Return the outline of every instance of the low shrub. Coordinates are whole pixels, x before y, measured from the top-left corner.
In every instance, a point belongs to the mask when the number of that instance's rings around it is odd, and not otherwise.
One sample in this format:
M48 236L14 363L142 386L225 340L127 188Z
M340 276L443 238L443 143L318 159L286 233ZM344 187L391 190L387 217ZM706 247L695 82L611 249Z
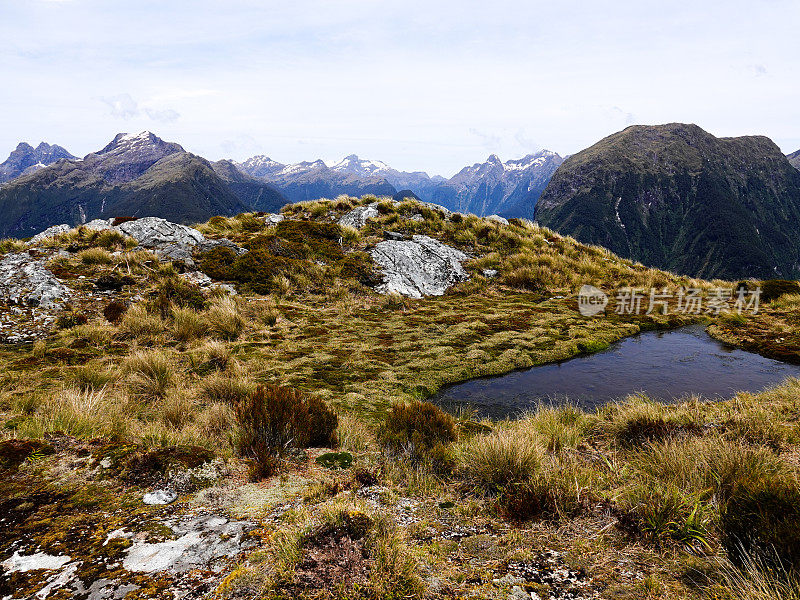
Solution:
M72 311L68 311L59 315L56 320L56 326L60 329L70 329L74 327L88 323L88 316L83 313Z
M162 318L167 318L171 314L173 306L201 311L207 307L207 301L200 287L193 283L184 280L176 276L164 278L151 296L151 302L154 308L161 314Z
M761 293L760 300L764 302L770 302L777 299L786 294L796 294L800 293L800 282L787 280L765 280L760 283Z
M278 386L259 386L255 391L234 406L239 429L236 448L240 455L253 459L254 465L250 475L255 480L274 474L279 469L279 458L290 448L304 448L314 446L336 446L335 432L338 422L336 415L319 399L306 395L294 388Z
M434 449L455 441L456 437L455 421L451 416L429 402L413 401L408 403L395 405L389 410L379 433L379 440L390 452L407 454L413 459L419 459L430 453ZM437 448L437 453L441 454L441 450Z
M111 323L116 324L121 320L128 308L124 302L113 300L104 308L103 313L104 317Z

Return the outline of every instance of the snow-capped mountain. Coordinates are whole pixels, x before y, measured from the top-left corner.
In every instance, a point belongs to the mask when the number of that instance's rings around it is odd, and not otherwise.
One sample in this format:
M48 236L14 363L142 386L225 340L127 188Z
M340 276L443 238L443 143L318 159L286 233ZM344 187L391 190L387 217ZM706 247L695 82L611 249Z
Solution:
M99 152L88 154L83 160L83 168L89 170L112 184L124 183L140 176L155 163L169 155L186 151L179 144L165 141L149 131L144 131L138 134L121 133L116 135L112 141Z
M61 146L48 144L42 141L36 148L22 141L10 154L7 160L0 165L0 184L20 176L32 173L61 159L74 159L74 156Z
M285 165L265 156L256 156L237 164L238 168L248 174L273 184L293 202L327 197L331 198L343 194L358 196L369 194L380 196L391 196L397 191L383 176L370 174L366 172L357 174L352 172L344 164L347 159L331 167L321 160Z
M363 159L353 154L329 166L321 160L286 165L265 156L255 156L237 165L242 171L275 184L293 201L335 196L342 193L356 194L392 195L398 190L409 190L425 201L435 202L453 210L484 215L496 213L506 216L532 217L535 202L564 158L551 151L544 150L524 157L503 162L494 154L485 162L466 167L449 180L439 176L430 176L422 171L409 172L396 170L383 161Z
M29 175L18 177L0 187L0 236L27 236L54 224L65 223L76 225L97 218L124 216L156 216L183 223L202 222L215 215L231 215L252 210L275 210L287 202L280 192L262 180L249 177L230 164L213 164L201 157L187 152L178 144L167 142L148 131L137 134L118 134L104 148L81 159L68 158L39 169Z
M431 200L454 210L482 215L497 214L509 217L532 217L536 202L552 176L563 161L562 157L551 151L543 150L519 159L514 159L504 162L496 155L490 155L485 162L466 167L436 189Z

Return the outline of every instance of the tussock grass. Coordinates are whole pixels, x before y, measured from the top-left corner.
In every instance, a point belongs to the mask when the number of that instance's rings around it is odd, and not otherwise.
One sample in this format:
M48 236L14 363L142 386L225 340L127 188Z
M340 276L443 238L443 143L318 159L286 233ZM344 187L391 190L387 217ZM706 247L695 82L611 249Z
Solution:
M164 332L166 328L166 324L159 316L148 313L146 307L140 304L131 307L123 316L120 323L119 331L124 336L134 338L143 343L152 343L158 336Z
M255 391L256 384L250 379L242 375L223 373L214 373L203 379L200 385L201 390L204 398L212 402L225 404L229 406L233 406L242 401Z
M244 330L246 323L234 297L227 297L219 298L214 301L208 311L208 317L213 333L221 339L229 341L237 339Z
M497 431L490 434L477 436L459 445L457 449L457 467L460 477L471 485L488 492L496 491L510 484L519 484L526 483L534 475L541 464L544 456L544 450L539 441L523 428L511 428Z
M176 307L172 309L172 318L171 331L173 336L180 341L186 342L205 337L209 333L211 326L206 316L192 308Z
M107 249L98 247L81 250L77 255L78 260L85 265L106 265L113 264L115 260L111 253Z
M123 364L123 369L127 376L128 389L136 396L143 399L154 399L163 398L175 378L175 369L170 358L165 352L157 350L139 350L128 356Z

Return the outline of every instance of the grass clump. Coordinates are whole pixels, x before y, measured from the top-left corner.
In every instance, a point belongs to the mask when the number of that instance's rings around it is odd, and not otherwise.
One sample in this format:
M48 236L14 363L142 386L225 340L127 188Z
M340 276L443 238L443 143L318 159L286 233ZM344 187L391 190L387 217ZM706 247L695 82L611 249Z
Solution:
M79 252L77 257L83 265L108 265L114 263L114 258L106 248L95 247L93 248L88 248Z
M175 307L172 311L172 324L171 329L174 336L177 340L185 342L205 337L209 332L211 328L208 320L204 314L198 313L195 309L191 308Z
M128 388L135 396L145 399L154 399L163 398L175 378L175 367L166 352L155 350L141 350L135 352L127 358L123 364L123 370L128 376Z
M128 309L121 318L119 327L120 333L124 336L136 339L143 342L151 342L160 334L164 332L165 328L165 323L159 316L150 314L143 305L137 304Z
M544 451L537 439L532 437L523 427L499 430L486 435L476 436L461 445L458 450L457 468L461 479L470 485L485 492L494 493L509 485L527 484L540 466L544 456Z
M212 332L218 337L223 340L231 341L237 339L241 334L244 329L246 322L240 311L235 299L229 296L226 296L213 301L211 306L208 311L208 321L210 322Z

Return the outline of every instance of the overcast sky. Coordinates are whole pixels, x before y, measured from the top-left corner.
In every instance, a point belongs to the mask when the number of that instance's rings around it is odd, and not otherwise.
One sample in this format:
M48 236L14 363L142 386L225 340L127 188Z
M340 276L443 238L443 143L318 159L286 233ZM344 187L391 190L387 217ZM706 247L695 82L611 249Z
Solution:
M716 135L768 134L786 153L800 148L800 52L800 4L797 0L735 1L473 1L287 0L276 2L234 0L216 1L0 0L0 154L4 155L20 141L58 143L79 156L103 147L117 132L149 130L211 160L265 154L285 163L322 158L330 161L351 153L386 161L397 168L449 175L496 152L505 161L545 147L569 155L632 123L694 122Z

